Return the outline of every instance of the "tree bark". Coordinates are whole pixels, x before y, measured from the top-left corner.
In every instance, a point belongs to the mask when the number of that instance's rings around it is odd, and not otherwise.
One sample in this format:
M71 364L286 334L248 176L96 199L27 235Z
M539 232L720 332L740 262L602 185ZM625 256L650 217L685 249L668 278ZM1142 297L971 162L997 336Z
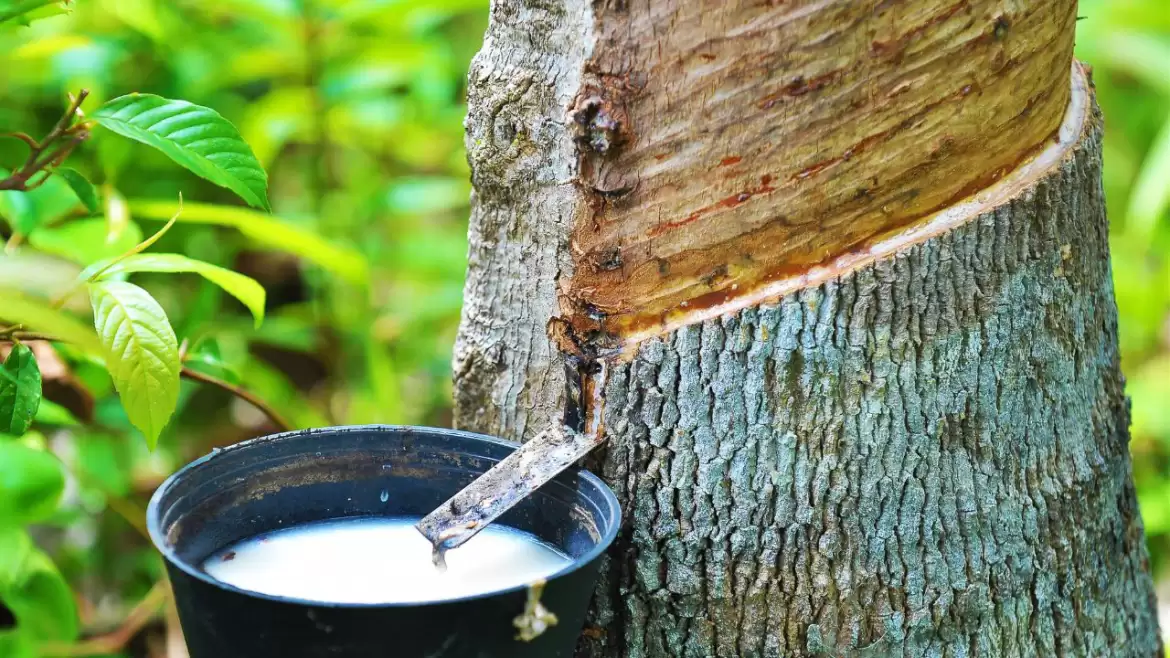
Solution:
M628 504L629 530L617 548L598 622L613 633L592 656L834 656L866 646L871 656L1160 656L1154 602L1127 454L1128 411L1120 372L1100 180L1099 130L1096 125L1071 157L1021 197L946 233L874 264L763 306L681 329L641 345L634 361L615 369L605 392L610 448L601 471Z
M908 2L894 41L877 37L892 3L794 2L768 8L712 5L696 16L681 3L495 0L487 40L471 71L468 147L475 188L469 272L455 367L457 425L512 438L529 437L579 402L566 392L580 363L607 362L603 393L582 403L602 415L608 445L592 461L626 506L625 530L612 550L579 654L589 658L860 656L1161 656L1155 604L1127 449L1128 406L1120 373L1100 158L1101 122L1080 66L1071 64L1067 2ZM733 177L692 167L698 155L720 162L769 138L760 104L742 104L742 127L720 101L754 74L761 97L782 99L791 134L819 129L827 148L779 138ZM859 62L898 52L867 73L897 87L913 76L911 91L850 98L852 66L832 58L851 32L868 40ZM736 69L756 51L743 24L793 31L804 47L776 67ZM930 105L947 63L995 61L1008 57L979 80L980 94L943 94L963 110ZM656 88L654 80L681 51L741 72L711 83L698 74ZM706 88L718 112L656 126L650 107L667 117L688 85ZM793 96L791 62L837 72ZM1003 31L1030 24L1057 30L1036 43L1005 45ZM905 95L919 122L882 124L888 106ZM654 214L667 206L705 210L682 225ZM748 192L750 198L720 206L728 188L772 177ZM832 115L807 98L826 89ZM756 253L733 268L728 254ZM972 84L955 68L951 86Z

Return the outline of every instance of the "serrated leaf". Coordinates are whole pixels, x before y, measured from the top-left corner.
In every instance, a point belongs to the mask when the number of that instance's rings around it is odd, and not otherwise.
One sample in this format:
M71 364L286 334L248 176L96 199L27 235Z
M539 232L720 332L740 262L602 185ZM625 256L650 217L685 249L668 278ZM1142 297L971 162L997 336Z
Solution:
M176 408L179 391L180 361L176 336L163 309L146 290L127 282L99 281L89 285L96 329L105 351L110 374L131 423L145 435L151 449Z
M15 436L22 436L31 425L41 402L42 392L42 378L35 356L30 348L23 344L15 344L11 350L2 367L5 376L0 378L0 433L5 433Z
M98 212L101 207L98 191L94 185L79 172L70 168L58 168L55 173L65 181L77 197L91 214Z
M116 235L111 235L110 226L105 218L98 217L71 221L57 226L40 229L29 238L29 243L38 250L61 257L84 266L125 253L143 240L142 231L136 223L129 223Z
M19 528L0 528L0 600L15 617L20 633L35 641L72 641L78 636L79 626L76 606L71 589L49 557L36 547L27 533Z
M203 261L195 260L179 254L155 254L139 253L124 258L96 263L87 268L82 274L82 278L87 278L95 272L102 272L103 277L115 274L140 272L179 273L197 273L235 297L249 309L257 327L263 321L266 295L264 288L260 284L250 277Z
M88 353L101 354L103 349L95 333L75 318L59 310L55 309L46 302L32 298L13 290L0 287L0 319L9 324L22 324L25 330L49 334Z
M29 447L17 441L0 441L0 527L17 527L43 520L53 514L57 507L64 488L65 481L61 463L50 453Z
M213 110L184 101L167 99L155 95L134 93L111 100L97 109L90 118L109 130L153 147L192 172L216 184L231 190L253 207L270 210L267 195L267 174L233 124Z
M209 224L233 227L257 244L300 256L353 283L361 285L368 283L369 275L368 262L362 253L353 249L333 244L313 232L246 208L185 202L179 223ZM175 214L179 207L175 202L132 199L130 203L131 214L141 219L167 220Z

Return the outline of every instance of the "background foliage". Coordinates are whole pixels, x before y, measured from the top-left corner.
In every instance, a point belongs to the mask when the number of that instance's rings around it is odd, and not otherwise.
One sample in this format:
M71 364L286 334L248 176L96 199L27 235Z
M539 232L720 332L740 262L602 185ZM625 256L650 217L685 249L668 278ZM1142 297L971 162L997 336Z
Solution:
M463 80L486 24L487 0L76 0L71 13L0 33L0 131L47 132L66 107L65 92L90 89L86 109L137 90L212 107L235 124L269 174L272 215L251 210L228 191L175 166L163 155L99 130L72 155L68 164L96 183L103 199L94 217L61 190L31 199L0 192L0 239L9 240L22 221L40 224L0 259L0 282L50 290L74 279L83 265L121 253L157 229L174 213L179 192L188 200L179 222L153 249L193 257L253 276L268 291L265 322L256 328L246 307L201 276L140 274L134 279L158 299L201 370L256 392L296 426L373 422L449 424L449 358L461 301L469 188L462 144ZM172 615L166 607L159 560L141 535L142 511L153 488L178 466L210 449L276 429L264 415L221 390L183 381L177 411L153 453L128 419L105 370L65 348L33 343L46 394L31 431L0 446L0 480L43 471L36 500L61 498L57 506L11 505L0 499L0 555L21 556L21 588L12 584L15 559L0 560L0 589L9 608L34 608L43 639L27 655L177 656ZM1170 21L1170 5L1161 0L1081 0L1077 54L1091 64L1107 122L1105 182L1110 211L1123 359L1133 406L1134 468L1156 570L1170 569ZM26 148L17 140L0 140L0 167L22 163ZM3 529L5 521L28 523L41 553ZM0 609L0 656L16 655L10 625ZM58 571L73 591L58 588Z

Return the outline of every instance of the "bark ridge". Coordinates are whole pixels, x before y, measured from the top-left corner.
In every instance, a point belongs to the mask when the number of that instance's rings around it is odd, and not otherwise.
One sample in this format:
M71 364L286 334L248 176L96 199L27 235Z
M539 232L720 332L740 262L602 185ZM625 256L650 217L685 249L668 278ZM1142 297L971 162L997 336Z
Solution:
M634 361L616 368L607 387L606 416L610 448L598 466L626 503L627 525L599 594L596 622L604 632L588 634L581 655L634 657L925 656L1161 656L1155 605L1127 450L1128 407L1118 361L1116 320L1100 174L1099 116L1092 131L1063 165L1013 202L881 262L768 305L686 328L642 345Z

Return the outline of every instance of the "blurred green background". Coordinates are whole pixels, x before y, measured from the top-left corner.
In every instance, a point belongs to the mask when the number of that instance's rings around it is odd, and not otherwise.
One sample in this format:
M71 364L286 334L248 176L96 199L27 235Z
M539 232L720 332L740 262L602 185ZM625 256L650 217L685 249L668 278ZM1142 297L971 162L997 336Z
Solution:
M459 314L465 263L469 185L462 144L465 71L486 27L487 0L78 0L73 13L0 34L0 130L44 134L62 113L66 91L91 90L90 108L129 91L149 92L213 107L236 124L269 172L275 223L259 227L229 192L199 180L152 151L98 131L69 161L103 187L107 200L105 218L59 222L29 238L34 251L55 256L34 270L38 277L73 276L59 259L82 262L120 252L168 218L180 190L189 203L182 220L157 249L178 252L239 270L258 279L269 292L269 318L256 330L241 306L198 276L140 278L167 310L179 336L227 378L261 395L298 426L372 422L449 425L449 358ZM1134 469L1156 571L1170 572L1170 184L1170 4L1163 0L1081 0L1077 56L1090 63L1107 122L1105 183L1110 213L1123 360L1133 407ZM55 521L35 530L77 592L82 625L90 636L117 631L145 596L144 630L74 647L78 655L177 657L165 615L153 616L161 565L138 528L149 492L176 467L211 448L273 430L256 411L216 390L184 382L179 411L153 454L128 423L106 375L94 366L54 369L52 354L40 354L47 398L58 404L62 429L46 422L39 431L71 472L65 501ZM25 157L20 141L0 139L0 163L14 165ZM116 245L105 244L110 222L122 233Z

